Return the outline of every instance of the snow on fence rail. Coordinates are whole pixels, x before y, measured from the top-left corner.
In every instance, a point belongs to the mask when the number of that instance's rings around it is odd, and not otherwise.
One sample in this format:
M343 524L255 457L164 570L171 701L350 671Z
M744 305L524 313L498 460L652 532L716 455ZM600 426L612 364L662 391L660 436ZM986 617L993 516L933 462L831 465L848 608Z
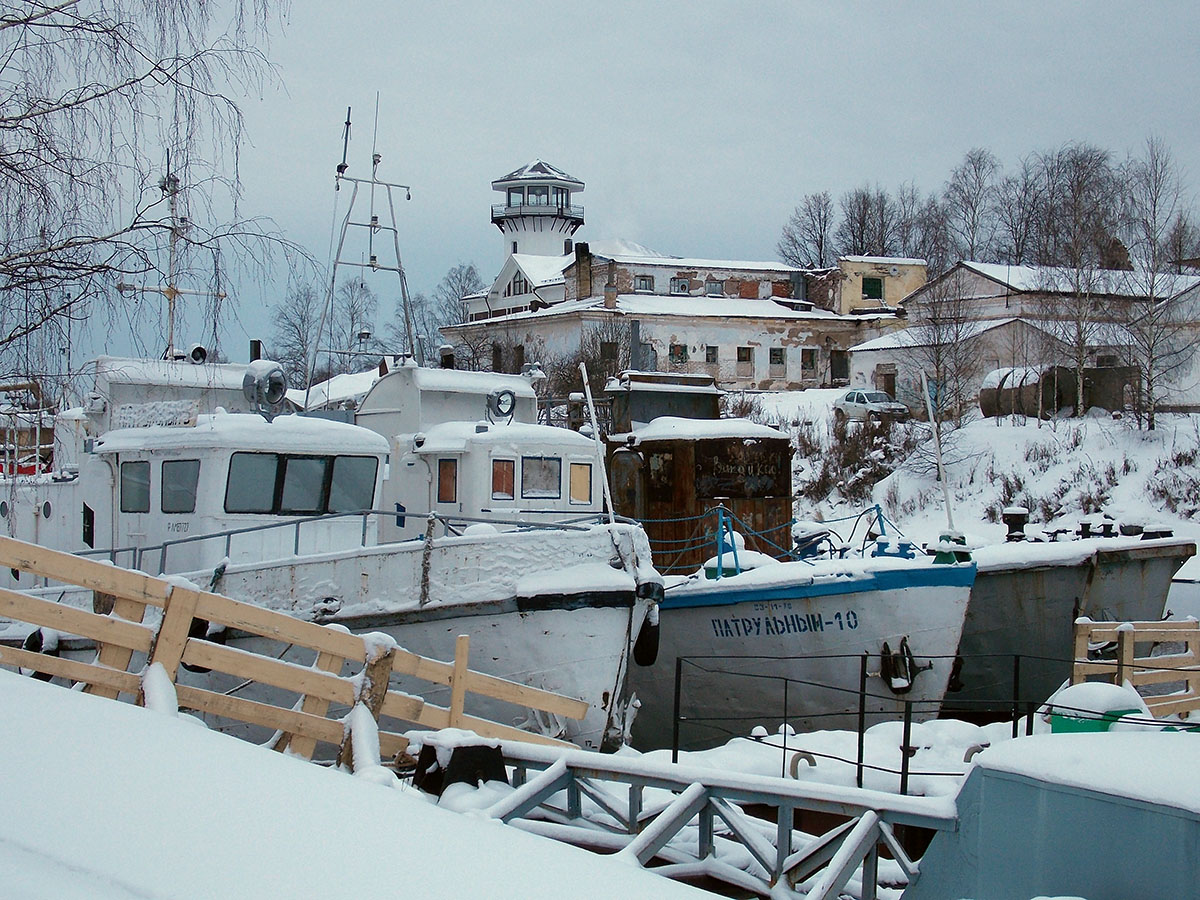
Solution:
M1143 697L1150 711L1157 716L1171 715L1200 708L1200 623L1193 619L1119 623L1094 621L1082 617L1075 622L1074 664L1071 677L1071 684L1092 680L1108 681L1120 685L1128 681L1135 687L1181 683L1184 690ZM1089 645L1116 643L1116 658L1111 660L1089 660ZM1183 643L1183 652L1149 656L1152 644L1163 643ZM1146 656L1136 655L1139 644L1146 650Z
M0 617L90 640L98 648L94 661L86 662L0 645L0 663L84 684L84 691L114 699L124 694L145 705L144 673L159 663L174 684L180 707L279 732L273 748L311 759L318 742L337 746L339 762L352 763L350 732L341 719L328 718L330 707L366 706L376 723L385 718L433 729L460 727L487 737L563 746L563 742L463 713L467 692L574 719L586 715L586 702L468 670L468 637L458 637L453 664L423 657L399 647L386 635L354 635L342 629L307 622L166 579L7 538L0 538L0 565L93 590L94 613L12 590L0 589ZM317 656L312 667L217 644L192 635L195 623L209 623L308 650ZM204 669L294 695L295 704L277 705L177 682L181 665ZM451 687L449 707L435 706L414 695L386 689L392 673ZM379 750L387 760L406 749L407 741L399 732L379 731ZM147 609L163 610L157 625L146 624ZM349 677L341 674L347 665L359 670ZM146 664L130 671L134 657Z

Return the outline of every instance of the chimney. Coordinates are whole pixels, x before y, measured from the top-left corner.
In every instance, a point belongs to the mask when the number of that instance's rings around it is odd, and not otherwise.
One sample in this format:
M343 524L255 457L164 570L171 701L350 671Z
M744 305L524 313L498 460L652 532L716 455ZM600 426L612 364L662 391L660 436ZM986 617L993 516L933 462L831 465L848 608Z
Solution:
M250 342L250 361L256 361L262 358L262 344L261 340L253 339Z
M608 263L607 279L604 289L604 308L612 310L616 309L617 303L616 269L615 261L611 260Z
M577 290L578 294L575 299L582 299L592 296L592 273L591 268L592 262L589 245L585 242L578 242L574 246Z

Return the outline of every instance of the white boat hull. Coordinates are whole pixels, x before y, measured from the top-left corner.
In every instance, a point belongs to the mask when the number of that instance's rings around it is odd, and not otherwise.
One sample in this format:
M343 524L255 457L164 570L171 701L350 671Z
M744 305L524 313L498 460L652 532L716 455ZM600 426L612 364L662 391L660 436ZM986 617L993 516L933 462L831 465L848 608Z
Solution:
M857 727L862 654L870 654L866 701L867 724L902 714L905 701L912 701L914 718L932 718L944 694L962 629L975 568L970 565L937 565L921 560L867 560L820 563L784 563L716 581L695 580L673 590L669 585L661 610L660 654L653 667L632 667L628 685L642 703L633 727L633 742L642 750L672 745L676 660L681 657L680 746L694 748L723 742L731 736L747 734L755 725L773 726L785 721L798 731ZM906 693L894 693L880 678L879 656L885 641L894 652L905 637L919 664L933 667L919 672Z

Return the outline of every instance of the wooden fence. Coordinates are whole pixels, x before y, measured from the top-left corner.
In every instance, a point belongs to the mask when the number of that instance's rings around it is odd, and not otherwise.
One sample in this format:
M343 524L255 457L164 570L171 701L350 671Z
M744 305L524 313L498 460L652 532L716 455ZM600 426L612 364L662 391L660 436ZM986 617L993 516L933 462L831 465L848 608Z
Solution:
M1080 620L1075 623L1074 664L1070 683L1099 680L1122 684L1127 681L1135 687L1182 683L1183 690L1165 694L1144 696L1147 706L1157 717L1200 709L1200 623L1194 620L1117 623ZM1108 643L1116 644L1116 658L1112 660L1092 660L1088 658L1089 644ZM1183 652L1150 656L1154 643L1183 643Z
M0 617L84 638L97 647L94 662L67 659L0 645L0 665L23 668L85 685L84 691L115 699L124 694L143 704L142 672L160 663L174 684L180 707L279 732L272 746L311 760L318 742L337 746L339 762L352 763L349 731L341 719L329 718L330 708L364 704L376 719L400 720L425 729L460 727L488 737L564 746L564 742L463 713L467 692L573 719L584 718L588 703L467 669L469 638L458 636L453 663L422 657L388 642L305 621L164 579L8 538L0 538L0 565L92 590L94 613L12 590L0 589ZM222 645L190 635L199 620L309 650L317 656L311 667ZM294 704L283 706L177 682L178 670L183 663L293 694ZM434 706L414 695L388 689L389 676L395 673L450 687L449 707ZM385 761L404 751L408 741L398 732L379 730L379 746ZM163 610L156 626L145 622L150 607ZM344 677L345 668L358 670ZM136 658L138 671L129 671Z

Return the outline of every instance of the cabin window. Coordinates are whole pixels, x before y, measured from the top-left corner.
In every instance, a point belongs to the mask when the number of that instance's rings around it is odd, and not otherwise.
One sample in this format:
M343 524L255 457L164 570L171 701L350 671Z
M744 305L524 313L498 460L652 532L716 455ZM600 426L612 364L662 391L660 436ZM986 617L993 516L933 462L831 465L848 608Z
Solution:
M497 459L492 461L492 500L513 500L515 496L515 460Z
M280 507L280 511L286 513L302 513L315 514L322 511L322 503L328 466L330 461L328 457L284 457L285 467Z
M561 459L554 457L522 457L522 490L521 494L522 498L555 499L561 498Z
M353 512L372 508L378 460L373 457L339 456L334 459L333 473L330 487L328 509L330 513Z
M457 459L452 458L438 459L438 480L437 503L457 503Z
M570 463L569 498L571 503L580 504L590 504L592 500L592 482L591 477L592 465L587 463Z
M879 277L862 277L862 295L863 299L883 300L883 279Z
M150 509L150 463L146 461L122 462L120 472L121 491L120 496L120 507L122 512L135 513L148 513Z
M239 452L231 456L225 499L225 512L232 513L303 515L317 515L329 512L349 512L371 508L378 461L375 457L343 456L292 456L280 454Z
M169 460L162 463L161 476L161 509L163 513L191 513L195 512L200 460Z

